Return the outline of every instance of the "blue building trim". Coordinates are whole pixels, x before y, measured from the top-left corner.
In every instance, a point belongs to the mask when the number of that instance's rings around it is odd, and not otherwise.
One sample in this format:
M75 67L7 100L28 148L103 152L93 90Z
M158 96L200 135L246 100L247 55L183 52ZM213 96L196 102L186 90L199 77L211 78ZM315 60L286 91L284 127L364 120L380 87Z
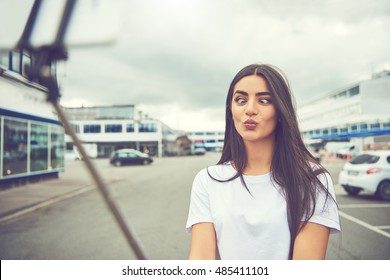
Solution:
M374 136L385 135L389 135L390 133L390 129L386 129L384 130L370 130L366 131L354 132L339 134L330 134L318 136L314 136L309 139L316 140L344 140L352 138L361 137Z
M30 181L48 178L55 176L58 177L59 173L64 171L64 168L58 168L50 171L48 170L32 173L26 174L28 173L16 174L12 176L8 176L1 178L0 179L0 188L10 186L12 185L9 185L15 182L20 182L20 180L29 180L24 182L25 183Z
M18 118L28 120L38 121L41 122L50 123L63 126L62 125L59 121L53 119L45 118L28 114L17 112L5 109L0 108L0 115L2 116L6 116Z

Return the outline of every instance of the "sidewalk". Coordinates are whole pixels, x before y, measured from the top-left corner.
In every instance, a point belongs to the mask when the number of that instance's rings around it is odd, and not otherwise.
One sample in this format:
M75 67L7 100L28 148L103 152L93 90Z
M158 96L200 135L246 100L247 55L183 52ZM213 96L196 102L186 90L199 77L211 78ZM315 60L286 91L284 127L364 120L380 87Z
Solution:
M7 221L57 202L80 194L86 192L95 188L95 187L83 168L79 174L75 174L72 172L67 172L59 173L59 178L43 180L35 183L28 183L25 185L0 190L0 223Z

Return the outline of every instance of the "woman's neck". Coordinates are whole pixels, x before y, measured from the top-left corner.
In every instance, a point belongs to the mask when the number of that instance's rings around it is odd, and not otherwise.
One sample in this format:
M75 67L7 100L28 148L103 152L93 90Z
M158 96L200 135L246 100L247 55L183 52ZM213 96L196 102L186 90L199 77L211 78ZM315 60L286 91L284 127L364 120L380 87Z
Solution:
M274 139L269 139L270 141L253 142L249 141L245 142L246 153L247 159L247 165L244 171L244 175L260 175L269 173L271 171L271 167L274 149Z

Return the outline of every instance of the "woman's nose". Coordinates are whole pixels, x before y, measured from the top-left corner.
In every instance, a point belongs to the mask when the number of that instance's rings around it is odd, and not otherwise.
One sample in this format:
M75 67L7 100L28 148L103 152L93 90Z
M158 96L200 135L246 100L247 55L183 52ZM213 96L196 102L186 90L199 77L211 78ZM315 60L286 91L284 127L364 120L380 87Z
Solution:
M257 115L258 113L258 109L256 105L256 102L252 101L249 101L247 104L245 112L246 115L250 116Z

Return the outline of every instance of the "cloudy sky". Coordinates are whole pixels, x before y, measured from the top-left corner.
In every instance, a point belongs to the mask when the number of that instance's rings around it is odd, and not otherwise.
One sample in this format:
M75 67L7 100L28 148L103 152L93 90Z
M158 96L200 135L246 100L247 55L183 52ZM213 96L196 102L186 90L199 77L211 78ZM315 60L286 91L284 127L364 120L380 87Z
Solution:
M113 46L76 49L71 49L62 80L63 95L61 103L66 106L88 106L134 104L147 115L161 120L173 128L190 131L203 130L224 130L224 104L228 87L234 75L243 67L252 63L271 63L282 69L287 75L297 102L301 104L351 83L370 77L372 71L383 68L390 60L390 1L386 0L274 0L142 0L119 0L121 5L117 17L119 25L116 42Z

